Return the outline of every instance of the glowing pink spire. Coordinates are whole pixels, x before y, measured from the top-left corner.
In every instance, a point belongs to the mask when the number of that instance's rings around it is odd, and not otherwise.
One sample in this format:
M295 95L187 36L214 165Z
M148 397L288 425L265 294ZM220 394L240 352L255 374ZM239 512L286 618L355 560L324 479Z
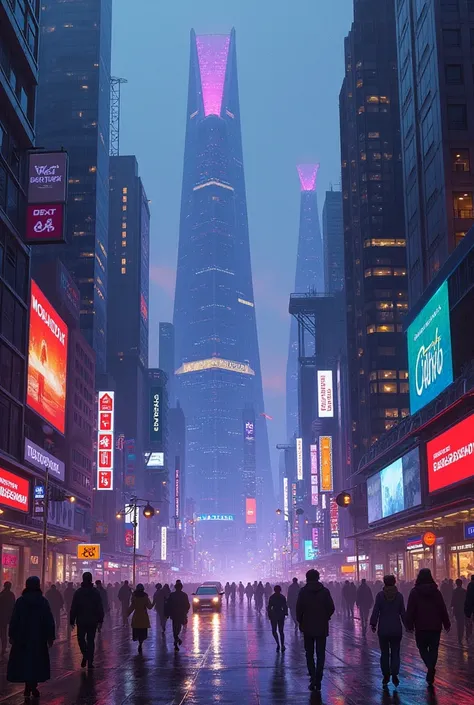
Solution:
M205 116L212 115L220 116L221 110L230 39L229 35L201 35L196 37L196 41L202 89Z
M316 191L316 183L317 175L319 168L319 163L314 164L302 164L297 166L298 173L300 181L302 191Z

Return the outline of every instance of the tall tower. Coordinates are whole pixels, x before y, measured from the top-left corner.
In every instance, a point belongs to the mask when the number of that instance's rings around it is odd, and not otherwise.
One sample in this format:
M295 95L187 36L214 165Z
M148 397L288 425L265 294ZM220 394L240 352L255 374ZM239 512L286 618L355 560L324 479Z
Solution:
M294 293L305 293L312 291L319 293L324 293L324 273L323 250L317 199L316 186L319 164L304 164L297 167L301 189L300 222ZM290 327L290 337L287 367L287 391L286 396L287 418L287 435L290 440L298 429L298 329L296 319L292 317Z
M324 254L325 287L327 293L332 293L339 292L344 290L344 235L342 195L341 191L334 191L331 186L331 190L326 192L322 215Z
M195 500L197 513L235 514L234 527L243 526L245 519L245 506L242 500L242 476L244 461L242 414L247 405L254 407L256 418L257 479L264 488L267 507L271 506L273 496L266 422L263 416L264 406L252 280L242 148L236 57L235 30L228 35L197 35L192 30L187 121L174 320L175 331L176 397L182 405L187 424L187 496ZM257 508L257 523L262 519L263 500ZM221 532L219 526L219 536L233 533L230 527Z

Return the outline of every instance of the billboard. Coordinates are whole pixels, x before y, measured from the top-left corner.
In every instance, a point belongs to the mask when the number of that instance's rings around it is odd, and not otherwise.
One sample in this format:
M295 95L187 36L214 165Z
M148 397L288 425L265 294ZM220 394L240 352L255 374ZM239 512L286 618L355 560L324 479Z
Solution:
M68 328L39 288L35 281L31 279L31 292L27 388L27 405L60 433L65 434L67 360L68 344Z
M166 562L167 558L167 527L162 525L161 530L161 560Z
M125 545L128 547L133 549L133 545L134 527L133 525L135 513L135 505L125 504L125 515ZM138 510L136 513L135 542L135 548L138 549L139 547L139 540L140 536L139 527L139 520L140 514Z
M145 457L146 467L151 469L162 468L164 467L164 452L146 452Z
M234 521L235 516L231 514L201 514L196 516L196 521Z
M372 523L417 506L421 505L420 459L419 448L416 447L377 473L368 478L367 483L368 507L368 522Z
M152 387L150 390L150 412L149 439L152 444L161 444L163 439L162 418L162 387Z
M296 449L297 471L297 480L299 481L303 480L303 442L302 438L296 438Z
M474 477L474 413L450 428L427 443L428 483L428 489L430 493L446 488L454 484Z
M289 487L288 478L284 476L283 481L283 491L284 513L284 517L286 521L288 521L289 515Z
M319 436L320 458L320 471L321 475L320 490L322 492L333 492L333 465L332 442L332 436Z
M28 199L28 203L35 204L51 203L53 204L62 203L66 202L67 184L68 158L67 152L36 152L29 155Z
M0 505L16 510L28 513L29 507L30 485L29 481L0 467Z
M65 481L65 464L61 461L25 437L24 448L24 459L33 466L43 471L48 470L50 475L56 480Z
M100 544L77 544L77 557L79 560L83 560L87 561L92 560L100 561Z
M317 375L318 385L318 414L320 418L332 418L334 415L334 406L333 383L333 374L331 370L326 371L318 371Z
M175 477L175 516L177 520L180 515L180 473L179 458L176 458Z
M256 498L246 498L246 524L251 525L256 524L257 520L257 513Z
M331 496L330 503L330 523L331 545L331 550L340 550L339 525L339 508L335 498Z
M451 340L449 298L448 283L445 281L410 325L407 332L410 403L410 411L412 415L437 397L453 380L453 370Z
M114 450L114 391L100 391L98 394L98 419L97 442L97 475L96 490L113 490Z
M314 560L318 557L318 553L319 553L318 549L314 547L311 540L305 540L304 543L305 561L310 561Z
M312 444L310 447L310 457L311 479L311 506L318 506L319 502L319 489L318 466L318 449L316 444Z
M63 203L55 204L27 205L27 211L25 241L29 244L43 244L60 243L64 242L64 215L65 207Z

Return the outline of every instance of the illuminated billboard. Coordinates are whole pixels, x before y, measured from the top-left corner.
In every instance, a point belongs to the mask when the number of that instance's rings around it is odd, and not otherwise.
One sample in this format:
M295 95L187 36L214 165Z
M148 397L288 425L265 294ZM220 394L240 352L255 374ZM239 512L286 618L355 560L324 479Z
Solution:
M322 492L333 492L333 464L332 441L332 436L319 436L320 458L320 471L321 475L320 490Z
M146 467L152 469L158 469L164 467L164 452L146 452L145 457Z
M319 553L318 549L313 546L313 544L311 540L304 540L305 561L310 561L314 560L318 557L318 553Z
M96 490L113 490L114 486L113 480L114 460L114 392L110 391L100 391L98 394L98 419L97 442L97 475Z
M161 530L161 560L166 562L167 558L167 527L162 525Z
M31 295L29 337L27 390L27 405L60 433L65 434L66 392L68 337L68 328L44 295L33 279L31 285Z
M416 447L377 473L368 478L367 483L368 507L368 521L372 523L420 505L421 500L420 461L419 448Z
M430 493L450 486L454 484L474 477L474 413L446 431L427 443L428 487Z
M257 513L256 498L246 498L246 524L249 525L256 524L257 518Z
M0 505L16 510L24 512L29 512L30 482L25 479L0 467Z
M125 543L126 547L133 549L134 526L133 526L135 514L135 505L125 504ZM138 549L139 547L140 532L139 531L139 513L137 510L136 514L135 541L135 548Z
M150 416L149 439L151 443L157 444L161 444L163 440L162 417L162 387L152 387L150 391Z
M37 152L29 154L28 198L28 203L32 204L53 203L62 203L66 202L67 186L68 158L67 152Z
M333 382L333 374L331 370L326 371L318 371L317 375L318 385L318 414L320 418L332 418L334 415L334 405Z
M311 506L319 506L319 489L318 466L318 448L316 444L312 444L310 447L310 457L311 479Z
M302 438L296 438L296 449L297 471L297 480L299 481L303 480L303 442Z
M29 244L43 244L60 243L64 242L64 204L46 204L42 205L27 205L27 212L25 236L25 241Z
M234 521L236 517L232 514L201 514L196 516L196 521Z
M284 476L283 481L283 490L284 512L284 517L287 522L288 520L289 516L289 487L288 478Z
M340 550L339 525L339 508L335 498L331 496L330 503L330 523L331 545L331 550Z
M453 380L453 371L448 283L445 281L425 306L408 328L407 333L409 375L410 411L412 415L437 397Z

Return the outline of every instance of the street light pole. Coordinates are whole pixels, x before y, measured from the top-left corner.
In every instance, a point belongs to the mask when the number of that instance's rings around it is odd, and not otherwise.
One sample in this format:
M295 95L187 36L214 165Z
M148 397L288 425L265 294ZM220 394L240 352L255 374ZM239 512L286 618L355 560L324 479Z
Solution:
M45 586L46 571L47 549L47 527L49 508L49 468L46 466L44 491L45 489L45 496L43 502L43 524L42 547L41 581L41 584L44 592L46 585Z
M137 512L138 507L136 498L134 498L133 511L133 557L132 578L132 582L135 589L136 586L136 545L137 525L138 521Z

